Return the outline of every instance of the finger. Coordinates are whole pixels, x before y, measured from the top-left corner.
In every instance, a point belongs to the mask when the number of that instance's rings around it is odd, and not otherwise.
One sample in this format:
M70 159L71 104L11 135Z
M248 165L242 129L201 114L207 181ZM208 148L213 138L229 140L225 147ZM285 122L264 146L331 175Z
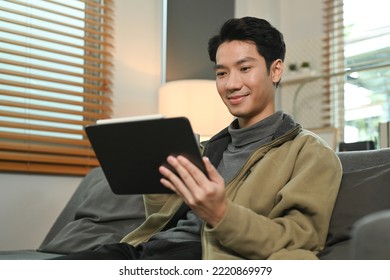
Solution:
M202 186L207 178L206 176L200 169L184 156L178 156L177 160L183 167L190 176L189 179L190 180L186 183L190 184L194 183L198 186Z
M164 166L160 166L159 170L163 177L160 181L164 186L169 188L172 190L184 199L184 197L189 197L190 193L188 189L183 182L180 177L177 176L173 171L168 168Z
M215 182L219 182L222 180L223 182L223 179L217 170L211 163L208 157L204 157L202 158L205 165L206 169L207 172L210 180Z
M162 184L163 185L169 189L175 192L176 192L176 188L174 186L170 181L165 178L161 178L160 181Z
M193 175L195 166L188 160L185 157L181 156L176 157L178 158L172 157L168 157L167 161L178 173L180 177L180 178L184 183L187 187L192 187L197 184Z
M205 190L209 182L207 178L204 174L198 167L193 164L186 158L182 156L178 156L177 158L168 158L168 162L179 174L180 178L184 185L182 186L177 185L178 191L182 194L183 198L187 203L189 205L194 205L196 201L200 201L202 196L204 196ZM185 189L182 189L183 186Z

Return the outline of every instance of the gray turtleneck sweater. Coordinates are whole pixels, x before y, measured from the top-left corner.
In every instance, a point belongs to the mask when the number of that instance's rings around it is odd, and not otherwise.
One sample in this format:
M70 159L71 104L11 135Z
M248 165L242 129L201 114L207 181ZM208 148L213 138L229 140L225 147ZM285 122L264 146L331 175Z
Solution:
M276 130L282 122L283 113L278 111L272 115L249 127L245 128L239 128L237 119L228 127L229 134L231 135L231 142L228 146L227 150L224 152L223 157L217 168L219 172L224 179L226 184L231 181L249 157L252 152L260 146L272 141Z

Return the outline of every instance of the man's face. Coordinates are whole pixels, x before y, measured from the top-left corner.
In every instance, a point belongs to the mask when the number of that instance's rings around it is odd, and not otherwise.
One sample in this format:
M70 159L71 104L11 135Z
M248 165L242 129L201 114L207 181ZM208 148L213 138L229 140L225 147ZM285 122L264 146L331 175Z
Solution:
M236 41L225 42L219 46L216 55L216 79L217 89L223 101L232 115L237 117L241 127L247 127L267 117L275 112L274 98L275 90L274 84L280 80L283 70L283 64L281 60L277 60L273 62L269 74L267 71L265 60L258 52L254 43L234 40Z

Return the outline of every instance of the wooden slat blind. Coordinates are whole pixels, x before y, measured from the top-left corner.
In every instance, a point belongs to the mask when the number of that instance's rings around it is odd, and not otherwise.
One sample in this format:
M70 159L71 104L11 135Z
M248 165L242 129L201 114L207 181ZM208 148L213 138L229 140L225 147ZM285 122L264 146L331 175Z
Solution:
M324 107L328 109L328 126L343 127L343 118L338 117L342 114L339 110L343 110L343 93L344 77L336 74L344 72L344 37L343 14L343 0L324 0L324 28L325 34L323 56L324 56L323 63L323 71L325 78L324 86L325 92L325 102L328 104Z
M84 126L94 123L98 119L111 117L111 94L113 34L113 18L114 8L113 0L90 0L78 1L56 0L1 0L0 5L0 171L13 172L25 172L49 174L84 175L92 168L99 165L84 131Z
M351 141L378 140L379 122L388 121L390 117L390 94L389 90L390 86L389 76L390 72L390 20L387 15L388 5L387 1L376 0L370 1L332 0L324 0L324 28L326 36L324 40L324 52L323 69L326 80L325 90L331 114L331 124L340 128L341 142L347 138L356 138ZM348 135L346 127L353 130L357 136Z

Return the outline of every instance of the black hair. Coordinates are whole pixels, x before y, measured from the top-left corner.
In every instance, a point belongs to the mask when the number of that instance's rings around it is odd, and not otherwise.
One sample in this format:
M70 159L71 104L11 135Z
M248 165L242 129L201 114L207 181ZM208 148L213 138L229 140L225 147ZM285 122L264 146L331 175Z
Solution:
M208 49L210 60L216 64L216 53L219 46L223 43L235 40L253 42L255 43L258 53L264 57L268 73L270 70L271 64L278 59L284 61L286 50L286 48L282 33L281 33L266 20L253 17L245 17L237 19L235 18L229 20L224 23L218 35L216 35L209 40L208 45Z

